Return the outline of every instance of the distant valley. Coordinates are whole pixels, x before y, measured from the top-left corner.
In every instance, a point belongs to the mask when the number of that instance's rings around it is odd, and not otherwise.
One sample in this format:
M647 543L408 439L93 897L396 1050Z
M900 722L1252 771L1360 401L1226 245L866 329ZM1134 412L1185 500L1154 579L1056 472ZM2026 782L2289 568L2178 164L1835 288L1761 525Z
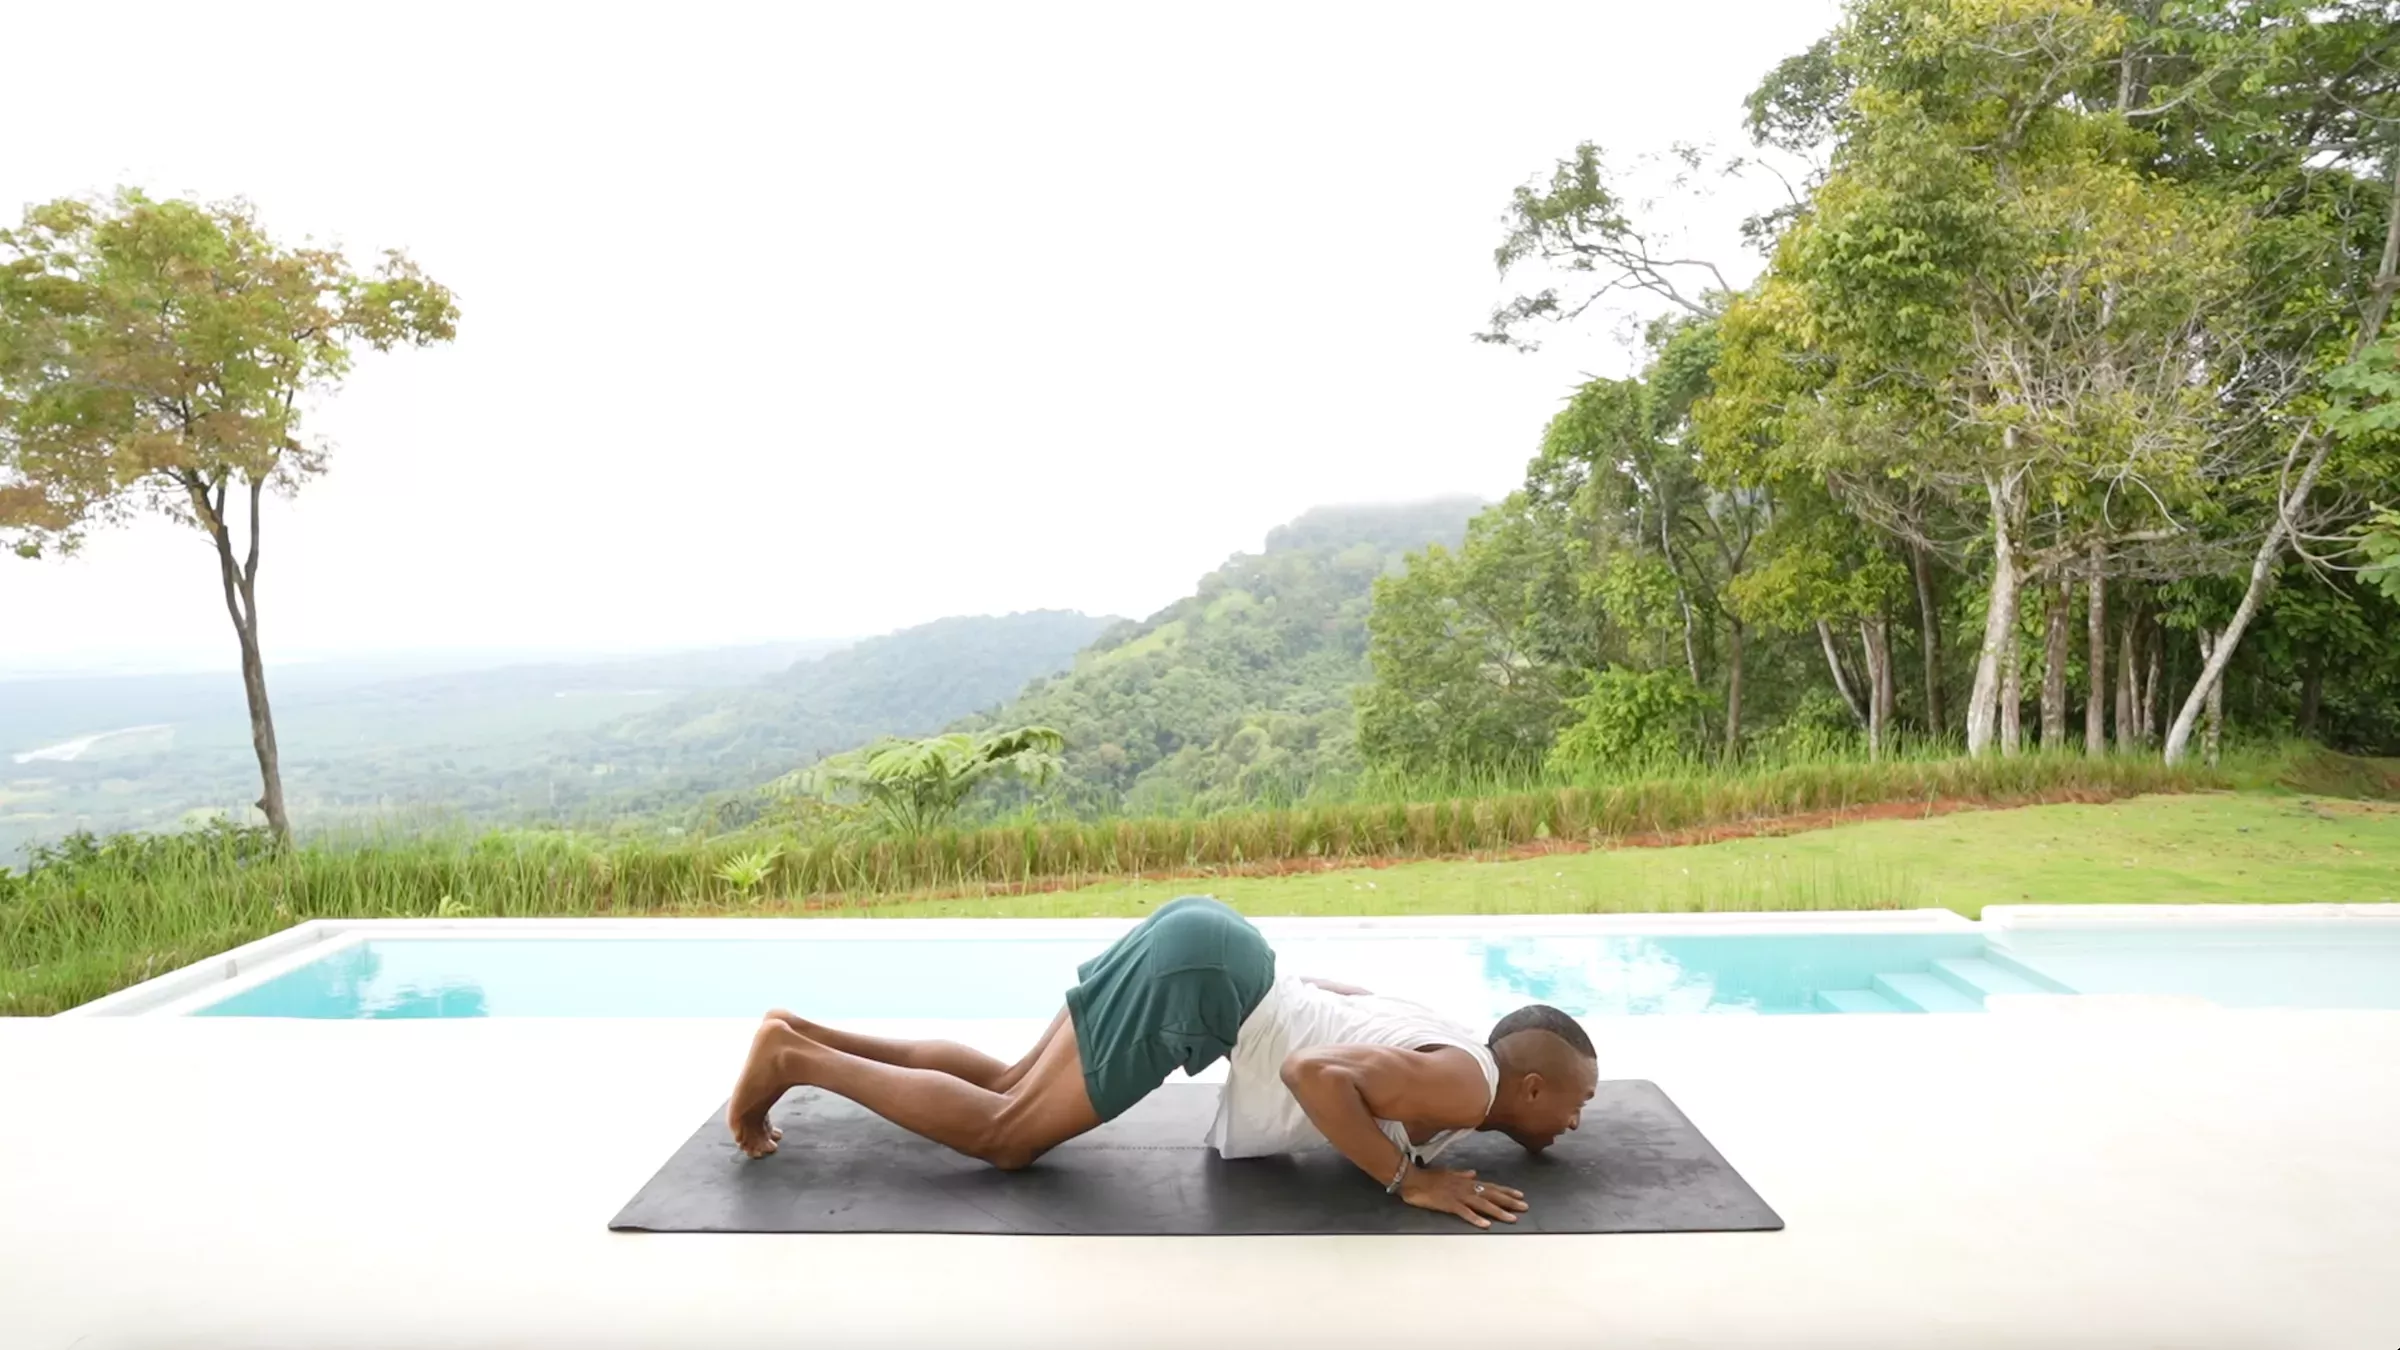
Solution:
M400 674L368 664L278 667L269 671L288 799L299 829L411 829L545 820L582 826L683 822L711 796L742 792L822 757L888 735L927 735L947 727L1046 722L1067 733L1069 777L1057 791L1075 809L1205 807L1216 797L1353 770L1351 690L1365 678L1365 620L1375 580L1426 543L1456 543L1479 502L1460 498L1401 506L1319 509L1274 532L1262 553L1236 555L1185 598L1142 621L1061 611L958 617L855 642L795 641L637 657ZM258 792L239 680L228 673L0 681L0 863L69 830L167 829L242 810Z

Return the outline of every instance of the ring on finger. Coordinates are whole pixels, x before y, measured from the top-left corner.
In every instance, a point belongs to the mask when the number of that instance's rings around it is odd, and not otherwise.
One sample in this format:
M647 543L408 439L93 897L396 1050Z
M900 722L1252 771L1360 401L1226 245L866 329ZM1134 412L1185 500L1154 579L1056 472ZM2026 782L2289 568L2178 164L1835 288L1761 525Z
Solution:
M1477 1183L1474 1187L1475 1194L1483 1194L1486 1188L1483 1184Z

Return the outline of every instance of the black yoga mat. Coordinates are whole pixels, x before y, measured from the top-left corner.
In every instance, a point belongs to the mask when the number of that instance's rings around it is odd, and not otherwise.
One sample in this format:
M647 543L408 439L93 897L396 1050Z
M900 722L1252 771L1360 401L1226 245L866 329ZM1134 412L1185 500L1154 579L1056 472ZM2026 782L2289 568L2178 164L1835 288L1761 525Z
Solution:
M785 1132L777 1154L746 1160L731 1143L720 1107L610 1223L611 1229L662 1232L863 1232L1094 1235L1465 1234L1484 1232L1455 1217L1405 1206L1330 1149L1294 1156L1225 1161L1202 1142L1217 1106L1215 1086L1175 1082L1117 1119L1054 1150L1029 1169L1006 1174L908 1134L845 1100L807 1088L788 1094L772 1118ZM1541 1156L1530 1156L1503 1135L1471 1134L1440 1155L1438 1166L1467 1169L1525 1191L1532 1208L1515 1225L1495 1223L1490 1232L1597 1233L1777 1230L1784 1223L1653 1083L1631 1080L1601 1083L1580 1127Z

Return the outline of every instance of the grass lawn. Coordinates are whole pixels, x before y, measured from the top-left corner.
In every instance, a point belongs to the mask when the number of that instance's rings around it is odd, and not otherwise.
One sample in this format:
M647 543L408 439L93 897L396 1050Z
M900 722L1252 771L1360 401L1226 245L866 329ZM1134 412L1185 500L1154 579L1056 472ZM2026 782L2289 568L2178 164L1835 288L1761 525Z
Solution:
M2106 805L2054 805L1855 824L1796 834L1672 848L1625 848L1498 862L1431 862L1296 875L1105 883L1049 894L890 902L825 912L893 917L1066 917L1134 915L1173 895L1206 891L1254 915L1441 914L1947 907L1974 918L1986 904L2400 902L2400 805L2271 793L2209 793L2144 797Z

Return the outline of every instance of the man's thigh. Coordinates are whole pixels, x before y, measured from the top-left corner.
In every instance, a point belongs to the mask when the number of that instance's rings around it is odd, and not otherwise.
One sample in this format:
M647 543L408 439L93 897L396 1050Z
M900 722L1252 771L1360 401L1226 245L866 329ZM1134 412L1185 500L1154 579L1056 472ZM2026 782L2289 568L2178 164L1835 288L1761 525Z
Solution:
M1071 1018L1063 1007L1055 1016L1042 1035L1032 1047L988 1086L992 1091L1007 1093L1023 1080L1064 1029L1071 1030Z
M1008 1090L998 1123L1000 1156L994 1160L1003 1166L1024 1166L1056 1146L1101 1124L1084 1081L1080 1052L1072 1020L1062 1017L1049 1033L1023 1077Z

